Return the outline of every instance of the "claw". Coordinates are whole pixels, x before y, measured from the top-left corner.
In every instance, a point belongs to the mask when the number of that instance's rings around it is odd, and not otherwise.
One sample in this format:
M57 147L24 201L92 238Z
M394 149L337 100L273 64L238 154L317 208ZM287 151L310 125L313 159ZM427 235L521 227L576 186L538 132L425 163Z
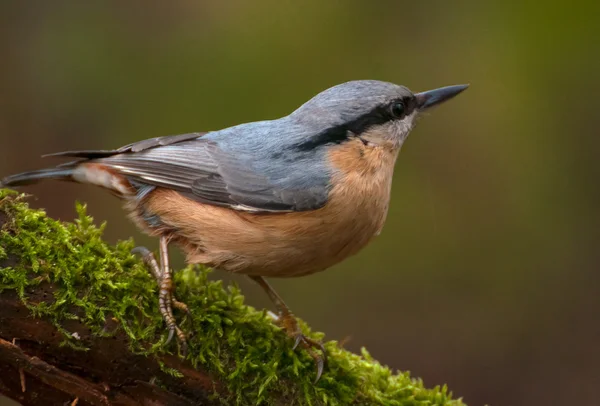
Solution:
M175 330L174 326L169 329L169 333L167 339L165 343L165 346L167 346L172 340L174 336Z
M185 335L180 329L176 327L176 330L180 347L181 353L183 358L187 358L188 348L187 342L185 336Z
M324 357L315 358L315 360L317 364L317 374L314 383L315 384L319 381L322 375L326 362L326 357L325 352L323 356Z
M294 346L293 344L292 350L295 351L299 345L304 339L304 337L302 334L298 334L295 339Z
M151 251L149 251L146 247L140 246L136 247L134 247L131 251L131 253L135 255L139 255L142 257L146 257L149 255L151 255Z
M320 379L327 363L327 353L324 345L320 342L307 337L301 333L297 334L295 339L295 343L293 347L294 351L298 346L301 343L308 352L310 356L314 359L317 369L317 374L316 378L314 382L316 384ZM313 348L317 348L321 353L323 355L320 355L313 350Z
M296 350L301 343L302 347L306 349L309 354L315 361L317 369L317 375L314 383L317 383L321 377L325 366L327 362L327 353L323 344L306 336L302 333L295 317L290 313L289 313L280 317L282 324L288 335L294 338L294 344L291 350ZM316 349L320 351L322 355L320 355L313 349Z

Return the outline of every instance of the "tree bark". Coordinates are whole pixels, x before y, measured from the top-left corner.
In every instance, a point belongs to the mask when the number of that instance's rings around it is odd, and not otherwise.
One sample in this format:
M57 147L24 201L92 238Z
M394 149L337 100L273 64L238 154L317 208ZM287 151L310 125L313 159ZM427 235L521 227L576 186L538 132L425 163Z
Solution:
M174 377L163 371L155 358L132 354L129 348L127 337L121 331L109 338L92 337L82 323L74 321L64 323L64 327L77 333L80 340L86 344L88 351L80 351L61 345L63 341L62 333L49 321L34 317L15 291L6 290L0 293L0 393L26 406L53 405L121 405L125 406L142 405L214 405L218 403L209 399L221 387L208 374L193 368L174 356L160 357L165 366L179 370L184 377ZM28 301L33 304L51 299L54 286L50 283L44 282L28 293ZM0 260L0 268L13 267L19 260L12 255ZM0 230L9 219L5 212L0 211Z

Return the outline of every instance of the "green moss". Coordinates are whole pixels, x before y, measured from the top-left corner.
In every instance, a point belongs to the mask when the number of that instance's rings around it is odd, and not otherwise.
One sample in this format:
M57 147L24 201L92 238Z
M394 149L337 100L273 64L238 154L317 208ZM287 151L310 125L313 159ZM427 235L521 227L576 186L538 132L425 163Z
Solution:
M453 400L446 387L424 388L423 383L406 373L393 373L370 357L365 349L360 356L343 350L332 340L325 345L329 353L329 365L319 383L314 386L315 368L312 358L304 351L292 351L291 343L284 333L274 326L264 311L258 311L246 305L238 288L234 286L223 287L221 281L207 281L208 268L190 267L176 273L177 297L189 305L192 312L194 334L189 338L190 350L187 358L195 365L211 372L227 385L231 396L223 404L278 404L303 405L464 405L460 400ZM86 324L95 336L110 336L116 332L106 330L106 318L113 318L120 322L115 325L129 336L131 351L152 356L175 350L175 344L164 347L167 335L158 310L156 284L140 260L130 253L135 244L131 239L110 246L101 239L106 224L96 227L82 205L77 205L78 219L73 223L64 223L48 218L44 212L28 208L23 196L7 190L0 190L0 210L8 214L8 222L0 232L0 258L13 253L21 262L11 268L0 269L0 291L16 290L35 316L49 319L64 334L65 344L81 350L85 350L62 326L66 320L76 319ZM27 295L36 285L50 281L56 288L53 301L31 304ZM313 338L323 338L321 333L309 333ZM181 321L182 328L190 330L189 323ZM169 370L171 374L177 376L178 371Z

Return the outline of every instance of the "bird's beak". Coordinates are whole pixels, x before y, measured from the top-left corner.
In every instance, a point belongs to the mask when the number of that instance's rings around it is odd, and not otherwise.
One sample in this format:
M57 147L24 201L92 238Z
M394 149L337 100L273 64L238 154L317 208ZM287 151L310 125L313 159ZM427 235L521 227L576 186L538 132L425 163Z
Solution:
M469 85L466 84L462 85L457 85L444 87L419 93L415 94L417 102L417 108L420 110L425 110L436 105L446 101L454 97L466 89Z

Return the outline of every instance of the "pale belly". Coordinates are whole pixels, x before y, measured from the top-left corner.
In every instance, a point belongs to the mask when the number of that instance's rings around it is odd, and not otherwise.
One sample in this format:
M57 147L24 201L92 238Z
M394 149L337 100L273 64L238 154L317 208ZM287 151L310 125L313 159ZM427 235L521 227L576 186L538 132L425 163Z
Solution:
M188 263L198 263L236 273L274 277L289 277L300 276L324 270L356 253L365 246L380 232L386 216L389 193L382 201L374 196L364 195L368 201L348 202L334 199L321 209L305 212L264 214L248 213L194 202L173 191L157 190L147 205L165 226L157 229L142 227L152 235L166 234L186 252ZM161 203L153 206L153 201Z

